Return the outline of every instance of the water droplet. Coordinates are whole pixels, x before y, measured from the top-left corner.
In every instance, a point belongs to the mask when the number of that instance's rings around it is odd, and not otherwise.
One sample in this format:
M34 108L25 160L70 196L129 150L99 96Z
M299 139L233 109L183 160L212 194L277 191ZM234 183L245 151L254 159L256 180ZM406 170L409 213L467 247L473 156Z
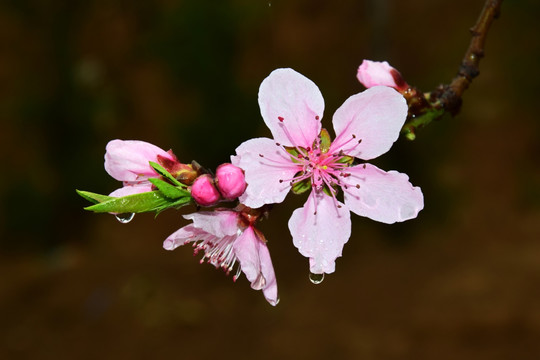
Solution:
M278 305L280 301L280 297L278 296L274 304L274 305Z
M133 213L123 213L119 214L116 214L115 216L118 221L124 224L127 223L128 223L134 218L135 214Z
M310 271L309 277L310 281L314 284L319 284L323 282L324 278L324 273L319 274L311 273Z

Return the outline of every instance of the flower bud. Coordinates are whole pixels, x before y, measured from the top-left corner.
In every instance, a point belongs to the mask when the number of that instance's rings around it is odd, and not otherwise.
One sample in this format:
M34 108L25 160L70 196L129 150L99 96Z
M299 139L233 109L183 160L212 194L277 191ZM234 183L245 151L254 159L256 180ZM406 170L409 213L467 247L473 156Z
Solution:
M216 180L217 186L223 197L227 200L233 200L237 198L244 193L246 186L245 178L243 170L236 166L229 163L224 163L219 166L216 171Z
M358 80L367 88L380 85L391 87L401 92L407 90L409 86L402 77L400 73L386 62L377 62L368 60L364 60L358 69L357 76Z
M204 206L211 206L216 204L220 199L220 194L214 185L213 180L209 174L205 174L198 177L193 183L191 187L191 194L193 198L199 205Z

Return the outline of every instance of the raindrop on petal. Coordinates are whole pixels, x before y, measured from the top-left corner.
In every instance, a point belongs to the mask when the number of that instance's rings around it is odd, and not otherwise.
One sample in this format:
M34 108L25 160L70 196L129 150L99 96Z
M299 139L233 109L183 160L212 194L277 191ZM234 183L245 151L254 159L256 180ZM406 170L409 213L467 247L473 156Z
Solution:
M253 281L251 285L252 289L256 290L260 290L264 288L266 284L266 280L262 273L259 273L258 277Z
M116 214L115 216L118 221L124 224L127 223L128 223L133 219L135 214L133 213L123 213L119 214Z
M323 282L324 278L324 273L319 274L311 273L310 271L309 276L309 278L312 283L315 284L319 284Z

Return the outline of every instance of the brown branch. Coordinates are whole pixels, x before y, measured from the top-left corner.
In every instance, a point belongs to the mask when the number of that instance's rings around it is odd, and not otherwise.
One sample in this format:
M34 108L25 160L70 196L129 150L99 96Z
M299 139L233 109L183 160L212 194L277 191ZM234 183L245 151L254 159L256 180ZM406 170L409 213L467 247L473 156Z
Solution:
M474 78L479 75L479 64L480 60L484 55L484 47L487 34L491 23L499 16L502 0L487 0L476 23L470 30L472 35L472 39L463 59L458 73L449 85L445 85L440 89L439 93L435 92L435 96L440 102L444 109L454 115L459 112L461 105L463 93L469 86Z

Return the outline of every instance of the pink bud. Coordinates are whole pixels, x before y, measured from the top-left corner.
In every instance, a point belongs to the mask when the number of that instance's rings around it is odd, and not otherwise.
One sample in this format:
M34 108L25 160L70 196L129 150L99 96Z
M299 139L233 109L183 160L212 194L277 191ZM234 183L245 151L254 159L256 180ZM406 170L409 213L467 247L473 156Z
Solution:
M198 177L193 183L191 189L191 193L193 198L199 205L204 206L211 206L216 204L220 199L220 194L214 185L213 180L209 174L205 174Z
M229 163L224 163L219 166L216 171L216 180L218 188L224 198L228 200L233 200L237 198L244 193L246 186L245 177L242 169L236 166Z
M386 62L377 62L368 60L364 60L358 69L357 76L358 80L367 88L380 85L392 87L399 91L405 91L409 86L402 77L400 73Z

